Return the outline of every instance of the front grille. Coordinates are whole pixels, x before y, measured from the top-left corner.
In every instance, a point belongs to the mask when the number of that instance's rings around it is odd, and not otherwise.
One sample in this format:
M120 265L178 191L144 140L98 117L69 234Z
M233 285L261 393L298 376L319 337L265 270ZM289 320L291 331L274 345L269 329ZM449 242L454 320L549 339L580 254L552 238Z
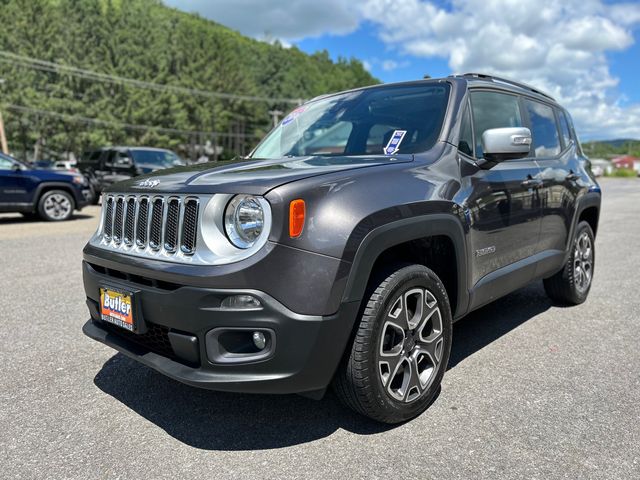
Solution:
M165 196L159 195L151 197L144 195L125 195L111 194L106 197L103 206L104 214L103 227L100 235L102 243L115 248L152 254L190 256L195 254L198 232L199 199L192 197Z

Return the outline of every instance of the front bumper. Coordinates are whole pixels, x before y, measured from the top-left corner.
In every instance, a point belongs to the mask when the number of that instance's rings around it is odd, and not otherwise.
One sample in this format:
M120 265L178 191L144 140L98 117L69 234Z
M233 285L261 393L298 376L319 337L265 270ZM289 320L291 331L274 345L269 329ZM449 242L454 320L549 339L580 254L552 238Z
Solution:
M90 204L92 199L92 195L91 190L87 187L83 187L81 188L74 188L74 197L76 205L76 210L80 210Z
M296 314L262 291L243 289L219 289L159 283L146 286L144 278L120 279L96 270L88 262L83 262L83 278L91 318L82 329L87 336L114 348L124 354L176 380L193 386L216 390L258 393L300 393L322 390L329 384L341 358L350 335L357 314L358 302L344 303L334 316L316 316ZM212 330L222 328L270 331L276 338L269 356L255 360L220 363L212 353ZM101 321L98 308L100 286L109 286L133 292L140 318L149 327L149 334L135 335ZM232 310L221 308L221 302L228 295L249 294L259 299L262 305L261 310Z

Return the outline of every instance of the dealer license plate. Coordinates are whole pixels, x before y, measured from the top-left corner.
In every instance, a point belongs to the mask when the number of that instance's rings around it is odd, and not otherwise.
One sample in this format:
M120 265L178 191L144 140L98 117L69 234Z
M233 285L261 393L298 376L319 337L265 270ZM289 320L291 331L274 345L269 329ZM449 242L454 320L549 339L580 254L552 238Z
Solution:
M127 292L117 290L110 288L100 287L100 311L102 320L132 332L135 331L135 322L133 312L133 307L132 294Z

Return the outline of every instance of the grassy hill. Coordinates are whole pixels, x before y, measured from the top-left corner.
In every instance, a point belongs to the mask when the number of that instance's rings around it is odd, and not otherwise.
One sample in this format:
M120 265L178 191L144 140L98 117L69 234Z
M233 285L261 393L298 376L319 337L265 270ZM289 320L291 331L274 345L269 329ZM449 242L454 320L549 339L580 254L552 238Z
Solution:
M125 77L158 84L259 97L305 99L324 93L377 83L359 61L342 59L333 63L326 51L308 55L295 48L286 48L253 40L214 22L166 7L158 0L0 0L0 77L6 81L0 86L0 108L4 114L11 151L21 157L28 152L80 152L85 149L106 144L146 144L194 150L193 146L209 141L227 146L227 150L246 150L270 128L271 110L290 110L295 104L278 100L253 101L243 98L212 98L183 91L153 88L116 81L111 76ZM34 63L31 58L98 72L104 76L96 78L81 72L73 74L48 64Z
M636 157L640 157L640 140L626 139L616 139L612 140L587 142L582 143L583 150L590 158L605 158L605 159L617 156L629 154Z

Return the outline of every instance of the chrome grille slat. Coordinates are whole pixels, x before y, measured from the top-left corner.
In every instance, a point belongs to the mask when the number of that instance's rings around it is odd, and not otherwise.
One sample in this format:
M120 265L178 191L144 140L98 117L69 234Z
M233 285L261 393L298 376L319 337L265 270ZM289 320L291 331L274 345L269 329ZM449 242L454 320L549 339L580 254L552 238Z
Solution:
M184 203L183 214L183 219L181 223L182 227L181 250L185 255L191 255L195 252L197 237L197 228L199 204L198 200L195 198L187 198Z
M105 207L104 205L105 212L103 224L103 231L105 239L111 240L112 236L113 228L113 204L114 200L112 196L105 199Z
M124 228L124 243L129 246L133 245L134 239L134 235L136 219L136 208L137 202L135 197L129 197L126 201L125 219Z
M123 233L124 211L124 197L117 197L116 202L114 218L113 233L113 239L116 244L120 244L122 241Z
M138 214L136 226L136 245L139 247L144 247L147 245L148 229L149 227L148 222L149 218L148 214L149 210L149 201L148 197L141 197L139 200Z
M160 250L162 243L162 237L164 214L164 199L161 197L154 197L152 204L151 223L149 231L149 245L152 250Z
M174 197L168 200L168 205L166 215L166 219L164 223L164 247L167 252L172 253L176 252L178 240L180 211L181 207L180 200Z

